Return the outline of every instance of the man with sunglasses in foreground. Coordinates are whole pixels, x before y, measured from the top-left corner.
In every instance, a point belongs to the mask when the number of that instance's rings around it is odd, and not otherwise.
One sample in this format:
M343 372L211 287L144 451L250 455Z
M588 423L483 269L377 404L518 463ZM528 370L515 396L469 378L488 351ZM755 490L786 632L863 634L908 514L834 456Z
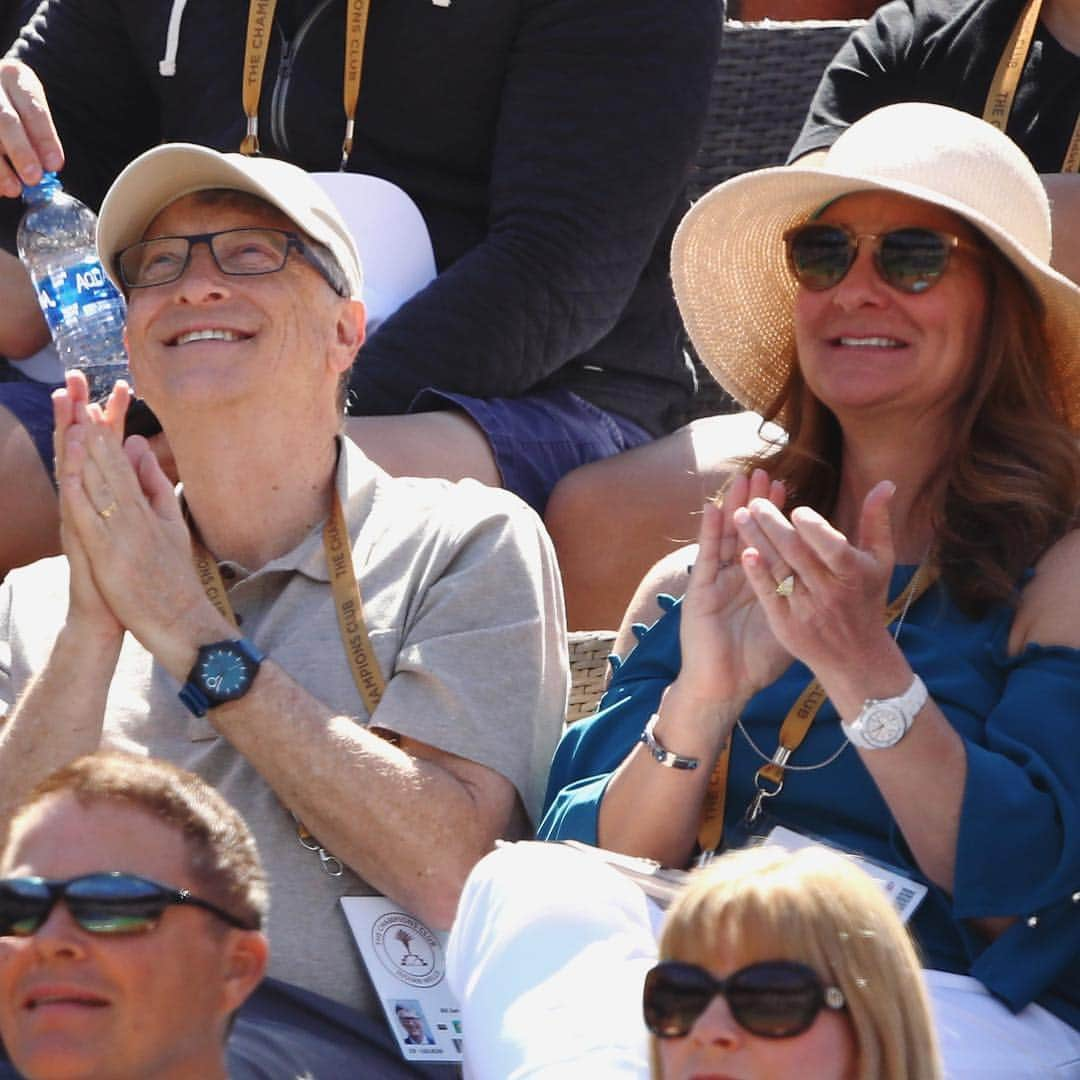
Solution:
M341 389L364 333L359 260L348 230L317 183L287 163L173 143L148 151L119 176L102 207L98 238L102 260L127 296L129 361L141 392L162 422L184 479L181 505L141 437L120 444L128 392L119 387L103 409L87 405L84 381L72 374L56 399L58 473L67 562L53 560L10 575L0 598L11 651L0 660L0 699L14 704L0 731L0 812L55 767L100 745L132 745L192 769L215 784L244 815L257 838L272 884L271 973L309 992L309 1016L344 1015L335 1041L355 1040L359 1075L366 1050L383 1056L389 1034L338 900L380 893L435 928L450 924L464 876L498 836L524 834L535 812L565 706L564 616L551 547L534 513L508 493L472 482L390 479L341 435Z
M174 1080L179 1077L222 1080L227 1076L225 1042L233 1014L254 990L265 970L269 946L261 929L267 910L267 886L252 836L238 813L200 778L166 763L113 753L99 753L78 759L41 782L16 811L0 856L0 1034L13 1064L25 1080L107 1076L116 1080ZM15 1075L0 1062L0 1076Z

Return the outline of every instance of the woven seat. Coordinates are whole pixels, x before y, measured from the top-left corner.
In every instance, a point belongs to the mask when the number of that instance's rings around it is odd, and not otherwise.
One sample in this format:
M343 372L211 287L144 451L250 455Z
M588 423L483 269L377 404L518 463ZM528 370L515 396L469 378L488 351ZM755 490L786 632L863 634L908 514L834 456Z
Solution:
M811 100L826 66L847 38L863 21L761 22L747 23L728 21L724 24L722 43L712 85L709 109L702 141L690 179L690 197L694 201L717 184L743 172L784 163L801 127ZM719 414L738 408L694 356L700 386L687 419Z
M714 74L705 129L690 181L691 199L698 198L716 184L748 170L784 164L803 123L812 98L825 69L847 37L864 22L844 21L725 23L720 53Z
M614 631L581 631L568 634L571 682L566 718L567 724L592 714L596 708L607 684L609 669L608 658L616 635Z

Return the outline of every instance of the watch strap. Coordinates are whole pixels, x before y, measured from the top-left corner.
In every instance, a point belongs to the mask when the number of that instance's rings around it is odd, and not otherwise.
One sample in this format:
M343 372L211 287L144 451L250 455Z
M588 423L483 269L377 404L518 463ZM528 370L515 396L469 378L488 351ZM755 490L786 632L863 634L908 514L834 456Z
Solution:
M681 756L668 750L657 740L654 731L659 715L655 712L649 719L644 730L639 738L640 742L644 744L653 758L660 764L666 767L681 770L695 770L701 762L698 758Z
M204 717L208 710L224 702L211 699L198 681L197 674L204 656L208 651L226 646L232 647L257 668L265 659L265 655L248 638L236 638L206 644L199 648L195 662L184 685L180 689L178 696L187 708L197 717Z
M209 699L199 685L189 678L189 679L180 690L178 696L191 713L197 717L204 717L208 711L211 704Z
M850 724L842 722L842 730L853 745L862 749L885 749L895 745L902 740L910 729L915 718L925 705L929 697L927 689L922 679L916 674L907 690L899 696L883 699L866 699L856 719ZM866 723L873 712L883 706L893 709L902 717L903 729L895 739L886 743L870 740L866 733Z

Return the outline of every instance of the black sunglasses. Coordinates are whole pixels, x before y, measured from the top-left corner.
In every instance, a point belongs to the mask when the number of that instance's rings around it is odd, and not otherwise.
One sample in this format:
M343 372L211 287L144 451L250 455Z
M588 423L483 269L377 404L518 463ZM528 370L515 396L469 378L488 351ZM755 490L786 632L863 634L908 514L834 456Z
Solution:
M297 232L269 227L240 227L207 233L158 237L139 241L120 250L114 260L119 277L127 289L146 288L168 284L179 279L189 267L192 248L197 244L206 243L218 270L229 276L259 276L279 272L284 268L290 251L295 250L316 270L339 295L347 295L346 286L305 239Z
M63 880L49 880L38 877L11 878L0 880L0 937L25 937L33 935L47 920L55 905L62 899L73 918L83 930L93 934L116 935L144 933L153 929L168 907L175 905L192 905L207 910L230 925L242 929L256 928L210 902L197 898L186 890L178 890L139 876L118 872L101 872Z
M649 971L646 977L643 996L644 1019L649 1031L660 1038L686 1037L717 994L723 994L734 1021L752 1034L767 1038L787 1038L801 1034L811 1026L822 1008L838 1010L845 1006L844 994L835 986L826 987L812 968L796 962L781 960L755 963L739 969L724 979L717 979L699 965L675 961L663 961Z
M858 234L845 226L812 222L789 229L783 236L789 264L798 283L810 291L823 291L837 285L846 275L855 261L860 243L866 239L873 244L873 261L878 274L890 286L908 294L919 294L933 286L945 272L951 255L956 248L969 246L953 234L920 227L909 227L894 229L881 234Z

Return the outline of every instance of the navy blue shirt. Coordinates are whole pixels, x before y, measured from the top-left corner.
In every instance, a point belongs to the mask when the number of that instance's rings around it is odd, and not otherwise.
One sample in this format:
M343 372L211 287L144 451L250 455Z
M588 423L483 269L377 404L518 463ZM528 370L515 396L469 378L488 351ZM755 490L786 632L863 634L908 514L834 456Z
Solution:
M768 804L772 821L886 864L930 887L910 924L928 967L975 976L1016 1012L1033 1000L1080 1029L1080 755L1076 750L1077 719L1080 715L1080 650L1030 645L1017 657L1006 654L1013 609L1000 605L979 621L961 614L938 584L910 607L897 643L963 741L967 763L952 897L922 875L879 791L853 748L847 747L832 764L812 771L786 771L783 792ZM644 637L617 672L596 716L571 726L556 750L539 835L544 839L574 839L596 844L598 811L612 773L632 749L681 664L678 603ZM741 716L749 734L766 754L774 752L782 719L812 676L805 666L795 662L780 679L750 700ZM738 730L733 737L725 812L725 835L736 839L761 761ZM796 766L826 761L845 741L834 707L827 701L791 762ZM991 944L966 921L995 916L1021 917ZM915 569L909 566L895 570L890 595L897 596Z

